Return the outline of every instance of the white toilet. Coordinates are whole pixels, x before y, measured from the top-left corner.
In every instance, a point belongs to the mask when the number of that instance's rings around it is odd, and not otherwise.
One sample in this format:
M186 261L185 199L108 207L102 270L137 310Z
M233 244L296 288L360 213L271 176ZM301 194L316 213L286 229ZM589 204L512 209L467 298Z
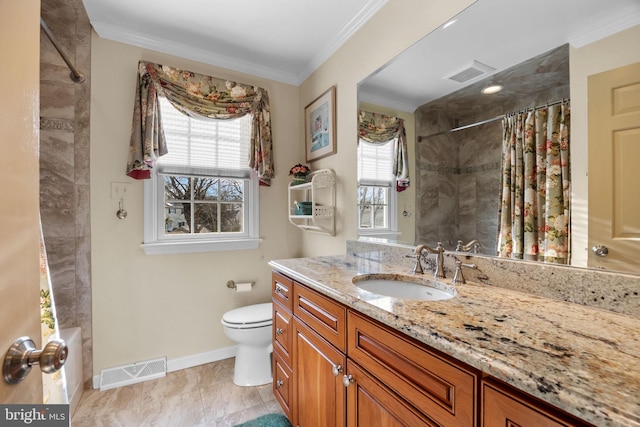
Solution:
M267 384L272 382L271 354L273 349L272 342L272 303L262 303L238 308L225 313L221 320L226 336L233 340L237 343L237 349L234 372L234 384L241 386L255 386Z

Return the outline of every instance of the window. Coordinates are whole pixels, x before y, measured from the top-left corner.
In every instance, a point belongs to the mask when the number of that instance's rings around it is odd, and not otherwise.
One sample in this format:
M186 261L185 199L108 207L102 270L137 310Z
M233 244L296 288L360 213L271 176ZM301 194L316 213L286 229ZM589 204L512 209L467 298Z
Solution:
M251 115L231 120L213 120L193 118L180 113L162 96L159 105L169 153L158 159L149 180L145 181L145 242L143 246L146 254L182 253L256 248L258 244L258 181L248 167Z
M369 143L361 139L358 146L358 234L362 236L371 236L389 238L397 238L397 196L394 188L395 178L392 173L392 165L394 140L379 144Z

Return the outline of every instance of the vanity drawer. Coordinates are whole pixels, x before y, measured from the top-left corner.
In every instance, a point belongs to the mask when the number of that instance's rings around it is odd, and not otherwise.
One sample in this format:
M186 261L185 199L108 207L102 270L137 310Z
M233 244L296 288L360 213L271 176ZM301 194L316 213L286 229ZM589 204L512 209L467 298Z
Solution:
M291 294L293 286L293 281L287 277L280 274L276 272L272 272L272 296L274 301L280 302L283 306L289 310L292 310L292 305Z
M274 299L273 308L273 337L274 349L279 352L288 366L291 366L291 349L292 342L291 321L292 316L291 312L283 307Z
M482 427L489 427L499 425L509 426L514 425L526 426L531 425L547 427L589 427L593 425L580 420L564 412L497 380L490 378L483 378L481 394L482 406Z
M293 289L293 311L294 315L305 323L342 352L346 352L346 308L340 304L296 282Z
M349 311L348 316L348 356L370 372L374 372L379 380L431 419L442 425L449 426L477 426L477 400L479 384L479 375L470 368L459 366L428 350L425 345L405 337L388 327Z
M279 352L273 352L273 391L276 398L280 404L286 416L291 420L292 418L292 405L293 395L292 372L288 365L284 363Z

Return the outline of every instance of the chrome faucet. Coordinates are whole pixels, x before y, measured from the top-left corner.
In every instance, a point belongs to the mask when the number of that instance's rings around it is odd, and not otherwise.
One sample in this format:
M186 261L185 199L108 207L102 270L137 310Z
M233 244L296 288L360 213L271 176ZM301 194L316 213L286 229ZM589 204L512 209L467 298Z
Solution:
M480 244L477 240L473 240L468 243L465 245L462 240L458 240L457 242L456 249L454 249L458 252L464 251L465 252L479 253Z
M436 266L434 270L434 277L439 278L445 278L444 267L444 249L441 243L442 242L438 242L436 248L432 248L425 245L418 245L415 250L416 259L416 263L413 272L417 274L423 274L424 272L422 265L421 260L424 256L424 251L425 251L431 254L436 254Z

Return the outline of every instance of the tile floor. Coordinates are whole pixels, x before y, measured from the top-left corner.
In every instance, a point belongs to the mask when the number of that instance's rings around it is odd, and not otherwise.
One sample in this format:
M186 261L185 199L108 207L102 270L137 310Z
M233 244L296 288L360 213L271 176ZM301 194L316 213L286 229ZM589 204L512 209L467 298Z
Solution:
M282 413L279 403L275 400L271 384L255 387L240 387L232 384L234 358L169 373L163 378L103 391L86 389L72 419L71 427L223 427L232 426L268 413Z

